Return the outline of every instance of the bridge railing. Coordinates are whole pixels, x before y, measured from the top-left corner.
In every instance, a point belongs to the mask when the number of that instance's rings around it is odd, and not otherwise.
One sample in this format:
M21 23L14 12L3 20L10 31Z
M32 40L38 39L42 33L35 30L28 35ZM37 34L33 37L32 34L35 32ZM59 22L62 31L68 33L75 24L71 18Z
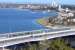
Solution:
M44 31L44 29L40 29L42 30L38 30L28 31L20 32L16 32L10 33L0 34L0 38L8 38L20 36L32 35L33 34L43 33ZM50 29L45 29L47 31Z
M23 36L31 35L31 36L35 34L39 34L42 33L40 34L51 32L60 31L64 30L62 31L67 30L69 29L61 29L57 30L56 28L56 30L46 29L40 29L42 30L38 30L28 31L20 32L16 32L10 33L0 34L0 38L10 38L14 37Z

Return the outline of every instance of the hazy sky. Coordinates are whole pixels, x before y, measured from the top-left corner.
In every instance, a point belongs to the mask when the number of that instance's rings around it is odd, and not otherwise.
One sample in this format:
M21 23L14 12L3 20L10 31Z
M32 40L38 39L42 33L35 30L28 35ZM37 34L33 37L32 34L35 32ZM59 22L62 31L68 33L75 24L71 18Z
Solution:
M0 2L7 2L11 3L9 2L18 3L24 3L28 2L31 3L29 2L34 3L51 3L52 0L0 0ZM75 0L58 0L61 2L59 3L66 4L74 4L75 6Z

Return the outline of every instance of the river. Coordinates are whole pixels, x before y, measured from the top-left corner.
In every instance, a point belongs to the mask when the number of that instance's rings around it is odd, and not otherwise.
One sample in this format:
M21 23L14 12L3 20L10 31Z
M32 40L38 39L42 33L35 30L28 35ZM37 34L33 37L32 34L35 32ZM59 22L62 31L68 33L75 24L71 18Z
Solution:
M45 27L37 23L36 20L37 19L44 17L51 16L55 16L56 14L54 11L50 12L44 11L46 12L40 11L34 11L26 9L27 10L13 9L0 9L0 33L7 33L14 32L27 31L37 30L41 29L45 29Z

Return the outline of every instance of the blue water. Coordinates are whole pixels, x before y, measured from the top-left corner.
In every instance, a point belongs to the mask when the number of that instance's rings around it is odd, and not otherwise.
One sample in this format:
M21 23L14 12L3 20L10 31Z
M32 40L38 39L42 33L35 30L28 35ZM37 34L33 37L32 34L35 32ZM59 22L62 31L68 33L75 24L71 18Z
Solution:
M34 12L30 10L26 10L12 9L0 9L0 33L4 33L15 32L26 31L37 30L41 29L45 29L45 27L37 23L36 20L37 19L41 18L47 16L45 17L50 16L54 16L57 14L54 12L49 12L43 13L43 11L36 11Z

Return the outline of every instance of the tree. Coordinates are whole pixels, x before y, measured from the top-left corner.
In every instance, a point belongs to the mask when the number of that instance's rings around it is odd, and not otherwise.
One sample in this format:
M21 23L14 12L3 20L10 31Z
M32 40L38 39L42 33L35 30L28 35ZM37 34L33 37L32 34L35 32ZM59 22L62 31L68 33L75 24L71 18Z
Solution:
M75 50L69 46L67 46L67 45L63 39L55 39L57 40L53 40L50 45L50 46L49 50L51 50L50 48L52 48L52 50L71 50Z

